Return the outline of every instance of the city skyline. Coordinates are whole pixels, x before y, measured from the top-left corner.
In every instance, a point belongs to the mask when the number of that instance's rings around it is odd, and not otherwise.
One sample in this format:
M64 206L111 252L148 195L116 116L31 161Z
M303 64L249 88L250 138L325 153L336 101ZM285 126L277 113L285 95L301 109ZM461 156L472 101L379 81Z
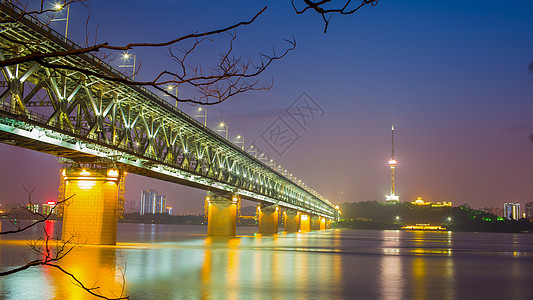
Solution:
M455 204L467 203L474 207L502 207L505 202L531 202L529 192L533 163L530 158L533 146L528 137L533 132L532 111L533 81L526 69L533 57L532 27L529 15L533 5L523 0L503 9L482 1L465 3L452 1L445 3L383 3L348 18L334 17L327 34L323 34L320 19L313 15L295 16L287 4L270 3L264 18L240 32L243 52L252 53L269 48L291 33L295 35L298 45L294 52L267 72L275 80L272 90L245 94L209 109L208 126L214 129L221 120L228 124L228 138L233 141L237 135L243 136L246 144L256 142L286 168L334 203L375 200L380 202L389 191L390 171L386 163L390 140L388 134L391 124L397 125L398 149L397 193L403 201L414 201L418 195L431 201L451 201ZM102 22L98 39L126 42L132 39L163 39L173 34L163 20L174 20L172 29L183 31L212 28L250 17L266 3L233 2L235 15L219 16L223 4L212 4L205 10L206 22L199 24L186 15L190 11L197 11L202 3L170 2L168 11L156 6L145 9L159 18L150 18L131 6L121 7L121 3L94 3L93 19ZM54 157L1 144L3 202L26 201L27 195L22 186L36 187L33 201L41 203L56 199L60 164ZM171 205L183 208L183 213L198 213L203 211L205 192L128 174L126 199L130 201L144 189L154 188L167 195L177 195ZM281 115L301 138L280 155L262 140L261 133ZM303 129L284 112L304 91L323 109L324 113ZM148 77L158 68L158 58L137 51L137 58L142 60L139 78ZM71 24L69 37L79 41L85 28L81 18ZM172 18L170 11L184 12L179 22ZM365 24L374 24L371 30L350 30ZM160 28L152 38L149 21ZM183 110L194 116L194 107L182 105ZM260 41L249 42L257 33L265 37ZM113 11L124 10L124 15L110 17ZM140 22L127 23L128 15Z
M162 195L157 192L157 190L152 189L148 190L142 190L138 209L136 210L141 216L145 214L152 213L150 214L161 213L159 214L166 213L172 215L172 207L167 207L166 203L167 199L167 195ZM124 212L128 212L127 208Z

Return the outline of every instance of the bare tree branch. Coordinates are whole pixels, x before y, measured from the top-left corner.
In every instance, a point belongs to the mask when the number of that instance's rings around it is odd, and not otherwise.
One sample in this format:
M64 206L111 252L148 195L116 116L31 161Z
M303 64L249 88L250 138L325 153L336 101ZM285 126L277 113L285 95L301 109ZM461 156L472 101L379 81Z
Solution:
M85 30L86 34L85 47L71 47L57 51L53 50L43 51L39 41L13 39L0 31L0 37L15 46L3 49L4 59L0 61L0 67L13 66L18 64L35 62L42 66L56 71L66 76L78 76L82 74L89 78L96 78L138 86L151 87L180 102L186 102L209 105L220 103L237 94L253 90L262 90L269 89L273 84L250 79L260 76L269 66L272 62L283 58L291 51L295 49L296 43L294 39L286 40L288 46L282 51L278 51L274 48L271 54L259 53L255 59L243 59L234 53L233 43L237 36L235 30L240 27L250 25L264 13L268 6L265 6L250 19L221 28L212 30L187 34L167 41L151 43L150 42L130 43L123 45L113 45L107 42L89 45L88 30L89 12ZM102 72L96 69L90 69L73 63L69 58L91 54L106 59L117 56L112 53L128 51L133 49L146 48L156 49L167 46L169 53L169 58L176 63L175 70L167 69L163 70L151 80L134 80L134 75L130 78ZM212 42L214 37L226 33L230 36L229 49L221 54L219 62L212 67L206 68L205 64L189 63L190 57L197 51L198 47L207 42ZM176 86L187 85L194 91L193 95L185 96L170 93L165 89L170 85ZM42 9L22 14L26 16L42 13L47 9ZM21 17L14 16L13 20L25 21ZM138 72L138 61L134 69ZM71 1L65 3L75 3L79 1Z
M0 277L6 276L20 272L36 266L46 266L55 268L71 278L77 286L85 290L92 295L104 299L130 299L124 295L125 275L122 271L122 291L120 296L111 298L101 295L98 286L89 287L85 285L74 275L55 263L63 258L70 253L76 246L80 247L84 245L73 244L72 242L75 236L70 237L68 241L52 241L52 238L47 231L43 228L44 233L44 237L37 240L28 241L28 245L32 253L36 254L37 259L30 260L23 254L25 264L5 271L0 271ZM58 201L56 205L51 208L50 212L46 214L35 212L25 207L20 206L20 210L26 210L39 219L26 226L21 227L20 222L16 224L17 229L0 232L0 235L19 233L46 221L59 209L60 205L64 205L68 201L76 195L73 195L63 200ZM23 187L28 194L28 203L32 205L32 194L36 188L30 190L24 186ZM9 216L13 213L18 220L18 211L14 210L7 215Z
M60 205L62 205L71 198L75 196L75 194L63 200L58 201L54 207L50 211L48 214L44 214L32 211L25 207L20 206L19 208L29 212L35 216L37 216L39 219L23 227L20 226L21 223L15 224L17 228L13 230L4 231L0 231L0 235L12 234L24 231L48 220L49 220L53 213L58 211ZM17 210L12 210L7 215L10 220L9 215L14 214L16 219L18 219L18 215ZM35 188L29 191L24 187L24 188L28 193L29 202L31 205L31 195Z
M315 1L311 0L302 0L305 5L301 8L297 8L294 0L291 0L292 7L297 14L302 14L309 10L313 10L317 13L320 14L325 24L324 29L324 33L326 33L330 22L334 14L348 15L354 13L363 7L367 5L375 6L378 4L378 0L363 0L358 4L353 4L357 1L347 0L319 0Z
M82 283L79 279L77 279L75 275L62 268L62 267L56 264L53 264L49 263L44 265L55 268L59 270L63 273L67 275L80 287L85 290L92 295L102 299L116 300L125 299L129 299L129 296L124 296L122 295L118 297L114 298L105 297L98 292L99 287L88 287Z
M21 63L41 60L45 58L50 58L74 56L96 52L98 52L104 49L118 51L116 50L124 51L131 50L135 48L146 47L164 47L169 46L188 40L215 35L226 32L245 25L248 25L255 21L267 8L266 5L262 10L257 13L253 18L248 21L243 21L233 25L224 28L198 33L192 33L178 38L163 42L155 43L129 43L125 45L109 45L108 42L96 44L91 46L61 51L45 52L47 53L37 52L33 52L30 54L11 58L11 59L0 60L0 67L16 65ZM11 40L11 42L17 42L22 45L28 46L30 43L21 41ZM8 38L4 35L0 35L4 38ZM32 50L29 47L28 50Z
M47 266L57 269L72 279L76 285L83 289L92 295L102 299L109 299L114 300L125 299L129 299L129 297L124 295L124 290L125 276L121 269L123 285L122 286L122 292L120 296L110 298L101 294L98 286L89 287L77 278L73 273L69 272L57 264L56 263L70 253L76 247L82 247L72 243L73 237L66 241L55 241L55 245L51 245L52 240L49 234L44 229L44 238L34 241L27 242L32 252L42 258L29 261L27 259L26 264L6 271L0 272L0 277L9 275L23 271L31 267L38 266Z
M41 0L38 8L34 10L28 10L28 1L14 0L16 1L10 1L15 5L22 8L23 13L16 16L11 16L8 18L0 19L0 24L15 24L19 22L24 18L28 16L36 17L42 15L50 13L55 13L59 11L64 7L71 4L77 3L81 4L86 7L88 7L89 0L72 0L59 2L56 4L60 7L51 6L49 2L44 0ZM45 3L49 4L51 8L45 8ZM50 21L53 18L49 17Z

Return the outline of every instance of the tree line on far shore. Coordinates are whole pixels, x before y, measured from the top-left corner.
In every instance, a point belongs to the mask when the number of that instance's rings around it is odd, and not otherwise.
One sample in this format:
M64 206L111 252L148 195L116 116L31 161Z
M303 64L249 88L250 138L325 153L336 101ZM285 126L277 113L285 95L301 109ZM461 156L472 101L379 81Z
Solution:
M403 226L421 224L429 224L435 226L440 226L448 230L459 231L490 232L533 232L533 224L532 220L525 218L517 220L508 220L496 215L470 208L467 204L456 207L442 207L420 206L406 202L394 204L374 201L361 202L345 203L340 205L342 213L340 222L336 225L339 227L359 229L401 229Z

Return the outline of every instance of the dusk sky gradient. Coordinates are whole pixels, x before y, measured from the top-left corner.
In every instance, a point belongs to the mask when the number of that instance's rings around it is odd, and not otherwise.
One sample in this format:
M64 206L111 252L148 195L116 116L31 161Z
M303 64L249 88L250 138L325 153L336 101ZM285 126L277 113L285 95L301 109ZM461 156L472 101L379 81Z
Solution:
M292 173L334 203L374 200L383 201L390 188L390 129L393 124L396 130L397 190L401 201L413 201L418 195L429 201L451 201L456 205L467 203L476 209L487 206L502 207L504 202L518 202L522 204L533 201L533 143L528 138L533 132L533 74L528 73L528 65L533 59L533 1L380 1L376 7L366 7L350 16L334 16L326 35L320 15L311 13L296 16L289 1L94 1L91 7L92 33L98 23L98 41L119 44L135 41L158 42L192 32L218 28L250 18L264 6L270 6L254 24L238 30L236 48L243 55L253 55L261 51L268 53L273 45L281 51L285 46L283 38L295 38L298 46L286 58L273 64L262 78L267 81L274 79L272 90L246 93L208 109L208 126L213 129L220 120L229 123L229 137L244 136L247 145L254 141ZM0 183L2 202L25 202L27 197L22 185L36 189L32 197L35 202L44 203L57 197L60 165L53 156L0 144ZM130 174L127 179L127 201L139 201L141 189L155 189L166 195L176 214L203 213L205 192ZM280 157L261 138L261 133L278 117L284 118L301 137ZM313 120L305 131L286 115L285 109L304 91L323 108L325 114ZM164 51L133 50L142 63L138 79L150 79L162 68L170 68ZM74 5L70 11L69 38L77 42L84 42L86 9ZM209 61L228 44L215 42L198 54L203 61ZM180 103L180 108L193 116L195 107ZM64 24L52 24L62 31ZM118 68L119 61L110 63Z

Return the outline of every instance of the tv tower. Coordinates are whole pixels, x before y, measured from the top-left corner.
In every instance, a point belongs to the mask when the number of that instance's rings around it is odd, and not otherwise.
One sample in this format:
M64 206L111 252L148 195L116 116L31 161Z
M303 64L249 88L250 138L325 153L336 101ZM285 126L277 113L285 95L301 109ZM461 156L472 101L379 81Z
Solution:
M391 191L390 195L386 195L386 201L389 202L399 202L399 198L400 197L395 194L395 177L394 173L397 162L394 157L394 126L392 126L392 133L391 154L391 158L388 162L391 170Z

